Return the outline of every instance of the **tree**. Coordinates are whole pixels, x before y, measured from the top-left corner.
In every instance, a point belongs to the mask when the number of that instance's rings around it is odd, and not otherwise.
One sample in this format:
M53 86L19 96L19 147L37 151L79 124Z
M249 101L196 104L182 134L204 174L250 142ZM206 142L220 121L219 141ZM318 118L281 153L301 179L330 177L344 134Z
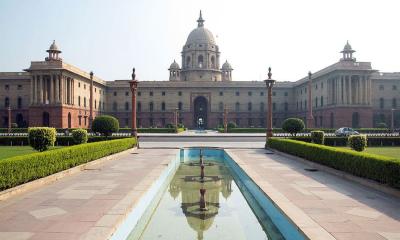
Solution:
M298 118L288 118L283 122L282 129L287 132L291 134L292 135L296 136L296 134L304 129L305 127L303 120L302 120Z
M103 116L99 116L94 119L92 125L92 131L100 133L106 136L110 136L113 134L111 133L118 132L119 130L119 123L117 119L111 116L107 115L101 115Z

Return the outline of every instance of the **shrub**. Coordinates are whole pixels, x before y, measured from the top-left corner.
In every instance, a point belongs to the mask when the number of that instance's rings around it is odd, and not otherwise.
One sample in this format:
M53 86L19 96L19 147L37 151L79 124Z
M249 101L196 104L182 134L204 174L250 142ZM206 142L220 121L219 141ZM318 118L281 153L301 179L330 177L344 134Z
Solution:
M28 140L31 147L40 152L48 150L50 146L54 146L54 145L56 138L56 132L55 128L43 127L34 127L28 129Z
M90 143L57 149L51 151L22 155L1 160L0 163L0 190L6 189L40 178L68 169L75 166L131 148L136 144L136 140L133 138L124 138L126 139L121 139L103 142Z
M311 131L311 138L312 142L318 144L322 144L323 146L324 142L324 132L322 131Z
M384 184L388 184L393 187L400 188L400 159L393 158L372 154L357 152L351 150L319 145L317 144L302 142L288 139L268 138L268 146L274 149L319 163L357 176L366 178L377 181Z
M298 118L289 118L285 120L282 125L282 129L287 132L295 136L296 136L297 133L302 131L303 130L305 126L303 120L302 120Z
M364 150L367 145L367 136L365 135L352 135L348 137L348 141L349 147L350 147L355 150L360 152Z
M237 127L236 123L234 122L230 122L227 124L227 128L229 129L233 129Z
M178 126L178 128L185 128L184 125L185 124L179 123Z
M79 144L86 143L88 141L88 137L87 130L83 129L74 129L76 130L72 130L72 137L73 141L75 144Z
M119 128L119 124L118 120L114 117L107 115L101 115L103 116L99 116L94 119L92 125L92 131L100 133L106 136L111 136L113 132L118 132Z
M387 129L387 124L385 122L381 122L376 124L376 128Z

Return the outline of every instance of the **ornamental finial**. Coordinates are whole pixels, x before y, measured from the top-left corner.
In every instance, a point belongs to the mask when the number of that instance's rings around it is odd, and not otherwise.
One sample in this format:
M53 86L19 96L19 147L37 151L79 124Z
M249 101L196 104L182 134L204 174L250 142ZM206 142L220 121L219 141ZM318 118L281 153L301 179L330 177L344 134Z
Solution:
M271 71L271 67L269 67L268 70L268 79L271 79L272 75Z
M132 73L132 80L135 80L136 77L135 72L135 68L133 68Z
M203 27L204 25L204 21L206 20L203 20L202 15L201 9L200 11L200 15L198 20L197 21L198 23L198 27Z

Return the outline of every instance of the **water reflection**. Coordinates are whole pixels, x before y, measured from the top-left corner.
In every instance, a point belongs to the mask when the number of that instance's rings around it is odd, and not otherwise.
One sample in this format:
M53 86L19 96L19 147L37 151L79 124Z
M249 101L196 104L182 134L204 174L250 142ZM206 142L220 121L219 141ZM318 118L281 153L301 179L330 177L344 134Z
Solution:
M181 208L188 224L197 234L197 239L199 240L203 239L203 235L212 225L220 207L220 194L226 199L228 199L232 192L232 177L229 173L227 168L220 163L214 162L210 162L204 163L204 179L201 178L201 163L190 162L181 164L169 187L169 193L175 200L181 193ZM202 197L201 190L204 194L205 209L201 208L202 203L201 199Z

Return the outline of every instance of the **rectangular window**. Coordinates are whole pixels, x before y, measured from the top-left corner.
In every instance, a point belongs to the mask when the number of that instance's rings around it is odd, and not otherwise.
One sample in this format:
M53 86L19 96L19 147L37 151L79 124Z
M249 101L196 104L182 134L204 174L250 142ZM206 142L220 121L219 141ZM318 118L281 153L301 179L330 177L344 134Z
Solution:
M273 106L273 111L277 110L276 109L276 103L274 101Z
M78 82L78 88L80 88L80 82ZM80 123L79 125L81 125Z
M22 90L22 85L18 85L17 88L17 90Z
M5 90L9 90L10 88L10 87L7 83L5 86Z
M249 91L248 94L248 96L252 96L252 92Z
M84 84L84 89L86 89L86 84Z
M153 92L151 90L149 93L150 96L153 96Z
M395 85L393 85L392 88L392 90L397 90L397 86Z
M264 92L260 92L260 96L264 96Z
M116 96L117 96L117 92L114 91L113 95Z
M276 96L276 92L275 91L271 94L274 96Z
M180 90L178 93L178 96L182 96L182 92Z
M285 91L284 96L288 96L288 92L286 92Z
M165 96L165 91L163 91L162 94L162 96Z
M321 89L323 89L323 82L321 82Z
M137 96L141 96L141 92L139 90L137 94L139 95Z
M219 96L223 96L223 92L221 90L219 93Z
M129 96L129 92L127 90L125 93L125 96Z
M237 90L235 94L237 96L239 96L240 94Z

